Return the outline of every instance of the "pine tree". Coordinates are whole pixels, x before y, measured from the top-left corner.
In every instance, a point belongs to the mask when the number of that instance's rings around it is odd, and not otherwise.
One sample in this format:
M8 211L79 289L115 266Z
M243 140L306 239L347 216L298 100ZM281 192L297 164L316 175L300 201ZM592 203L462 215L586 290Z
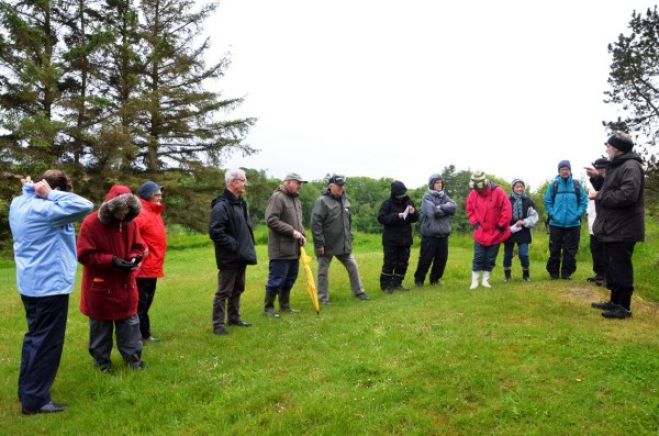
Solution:
M624 115L614 121L603 122L612 130L624 130L634 135L648 167L649 182L647 186L655 195L659 194L659 183L657 179L658 163L654 148L659 138L659 14L655 5L653 9L648 9L645 14L634 12L629 23L630 35L620 34L616 42L609 44L608 51L613 56L608 82L611 88L606 93L605 102L620 106Z
M209 46L208 38L195 45L200 36L200 30L204 20L217 9L213 3L196 8L196 2L191 0L142 0L141 11L144 20L141 31L146 50L144 69L144 101L146 108L140 119L139 157L142 165L148 171L156 171L168 168L190 168L206 162L218 164L222 152L228 149L238 149L248 154L254 151L242 142L247 129L254 123L253 119L220 120L219 116L241 104L242 98L223 99L216 93L206 90L209 81L221 77L229 63L227 57L208 67L204 63L204 56Z
M63 68L58 56L61 50L61 8L63 1L0 1L0 25L3 31L0 40L0 104L2 114L0 142L3 158L15 163L43 169L57 162L65 153L61 143L59 132L63 125L56 108L61 95Z

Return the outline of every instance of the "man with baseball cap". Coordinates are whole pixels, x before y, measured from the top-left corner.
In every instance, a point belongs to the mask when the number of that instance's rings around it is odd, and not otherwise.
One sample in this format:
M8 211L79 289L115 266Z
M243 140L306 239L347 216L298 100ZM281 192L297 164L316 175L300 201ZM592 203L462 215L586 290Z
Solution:
M590 248L593 266L594 275L586 280L599 286L605 285L606 280L604 270L604 256L603 251L604 247L602 243L595 235L593 231L593 226L596 218L597 208L594 200L590 199L589 198L587 210L588 225L590 236ZM609 164L609 159L601 157L595 160L592 164L598 175L604 176Z
M307 183L298 173L289 173L284 179L283 183L274 191L268 202L265 214L265 218L268 228L269 277L265 289L264 314L277 319L279 315L274 308L274 303L278 296L280 311L284 313L295 313L299 311L290 307L290 292L298 276L299 268L300 247L304 246L306 242L304 232L302 208L299 196L302 184Z
M589 198L595 200L597 208L597 214L593 228L595 236L604 244L604 266L606 277L606 286L611 292L609 302L593 303L591 307L603 310L602 314L605 318L622 319L631 317L631 298L634 291L632 257L635 243L644 240L644 174L641 158L632 151L634 143L630 135L617 130L605 143L606 153L610 162L605 176L599 175L593 167L586 170L592 184L597 191L589 194Z
M353 236L351 230L352 211L350 203L344 191L344 187L346 180L345 176L334 174L328 180L328 187L315 202L312 211L311 224L315 253L319 262L317 286L319 299L322 304L329 305L328 280L328 270L333 257L337 258L344 266L348 272L352 290L355 297L363 301L369 300L360 277L357 264L352 254L352 244Z

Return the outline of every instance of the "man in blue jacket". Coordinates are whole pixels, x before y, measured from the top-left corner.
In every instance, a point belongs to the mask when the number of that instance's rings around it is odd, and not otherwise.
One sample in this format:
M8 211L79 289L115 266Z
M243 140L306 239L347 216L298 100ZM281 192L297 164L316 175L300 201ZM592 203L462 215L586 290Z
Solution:
M558 279L560 273L560 278L568 280L576 270L576 256L579 246L581 223L581 218L586 212L588 201L584 188L580 183L572 178L570 161L564 159L558 163L558 176L550 183L544 198L546 212L548 216L549 232L549 244L550 256L547 263L546 268L550 275L551 279Z
M94 209L91 202L73 193L71 181L64 172L57 170L48 170L34 183L28 178L23 181L23 194L12 201L9 214L10 227L13 237L14 256L16 267L17 285L26 313L28 330L24 337L18 387L18 393L22 406L22 413L26 415L60 412L64 410L63 406L53 403L50 396L50 390L57 372L63 348L68 309L69 295L72 291L77 267L75 234L72 223L80 220Z

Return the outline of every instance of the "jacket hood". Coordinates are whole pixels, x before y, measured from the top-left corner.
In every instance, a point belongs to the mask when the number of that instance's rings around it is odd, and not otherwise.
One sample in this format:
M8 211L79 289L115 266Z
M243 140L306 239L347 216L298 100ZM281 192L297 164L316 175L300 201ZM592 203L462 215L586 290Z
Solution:
M391 183L391 197L395 199L398 196L403 196L407 193L407 189L403 182L397 181L395 181Z
M609 167L614 167L620 165L625 162L629 160L635 160L642 164L643 162L640 156L637 154L633 152L627 152L627 153L617 156L613 159L610 162Z
M119 222L114 217L115 211L125 209L129 211L122 221L124 223L131 222L141 211L142 207L139 198L134 196L129 187L122 185L113 185L105 197L103 203L100 207L98 212L99 220L106 225Z

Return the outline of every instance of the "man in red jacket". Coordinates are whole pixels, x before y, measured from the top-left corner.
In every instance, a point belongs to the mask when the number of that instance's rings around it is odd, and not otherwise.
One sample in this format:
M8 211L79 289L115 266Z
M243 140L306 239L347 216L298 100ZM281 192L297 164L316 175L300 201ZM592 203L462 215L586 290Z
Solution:
M509 225L512 219L512 206L505 193L501 188L488 181L483 172L477 172L471 175L469 184L471 189L466 202L466 211L469 222L473 229L474 249L471 289L477 288L480 275L482 273L482 286L490 289L489 279L496 262L499 246L503 242L510 236L511 232Z
M137 312L138 294L135 277L145 252L145 246L134 220L141 211L140 203L127 186L115 185L110 189L97 213L88 215L82 224L77 243L77 251L78 261L84 265L80 306L81 312L90 318L90 334L89 351L99 369L104 372L111 372L111 362L110 355L112 347L113 327L116 327L117 346L127 365L135 369L142 369L141 353L142 349Z
M137 283L139 295L138 310L141 336L144 343L157 340L151 335L150 320L148 312L153 302L156 289L157 279L164 276L163 267L167 246L165 225L161 215L165 206L161 204L162 194L162 188L152 181L147 181L138 189L137 194L140 199L142 210L135 221L142 237L147 247L147 253L137 274Z

